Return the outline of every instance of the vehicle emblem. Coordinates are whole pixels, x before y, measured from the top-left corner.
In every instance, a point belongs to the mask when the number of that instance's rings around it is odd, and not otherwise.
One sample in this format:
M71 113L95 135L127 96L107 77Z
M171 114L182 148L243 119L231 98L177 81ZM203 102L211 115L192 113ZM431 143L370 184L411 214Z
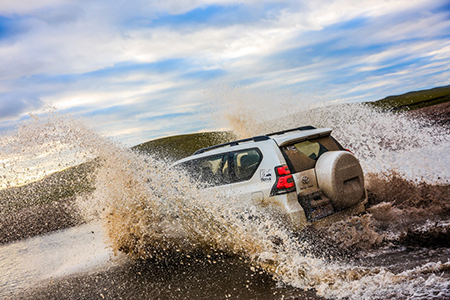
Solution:
M310 181L309 177L305 176L302 176L301 180L303 184L308 184Z
M266 170L265 169L261 169L261 181L264 182L271 182L272 178L271 170L270 169Z

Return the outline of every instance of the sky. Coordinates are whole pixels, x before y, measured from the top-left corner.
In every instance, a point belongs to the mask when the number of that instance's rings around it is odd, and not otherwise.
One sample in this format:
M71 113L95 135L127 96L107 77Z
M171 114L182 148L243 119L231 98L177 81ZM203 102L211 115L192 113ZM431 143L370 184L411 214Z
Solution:
M450 84L450 3L446 0L283 0L279 1L185 0L124 1L113 0L0 0L0 133L28 118L30 113L38 114L52 109L85 118L99 131L128 145L134 145L157 137L219 129L211 114L215 102L229 101L214 90L225 86L257 93L263 90L295 95L296 105L313 102L323 103L372 101L396 94Z

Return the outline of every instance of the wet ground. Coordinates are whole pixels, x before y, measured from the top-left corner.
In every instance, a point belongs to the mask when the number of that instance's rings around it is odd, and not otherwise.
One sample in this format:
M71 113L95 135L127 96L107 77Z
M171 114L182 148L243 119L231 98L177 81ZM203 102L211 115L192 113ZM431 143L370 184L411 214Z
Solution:
M102 241L103 236L99 224L90 224L76 228L68 229L49 235L26 240L0 247L0 267L4 273L0 277L1 289L0 298L27 299L208 299L212 297L218 299L280 299L284 298L321 299L312 291L304 291L288 286L281 286L264 271L253 267L238 257L213 254L200 254L193 256L182 255L162 260L130 260L123 256L115 257Z
M276 282L267 274L263 272L255 272L237 258L221 257L212 262L204 259L198 260L185 260L183 264L174 261L168 262L153 262L149 261L133 262L105 271L83 276L75 276L48 283L34 291L29 291L18 296L19 299L27 298L34 299L92 299L98 297L109 299L225 299L280 299L284 298L321 299L312 291L306 292L290 287L278 287Z
M0 268L2 272L0 279L0 298L23 299L209 299L213 298L218 299L324 299L316 294L314 289L304 291L281 283L265 271L236 256L202 253L191 255L182 254L162 259L132 260L123 255L114 256L112 252L103 242L104 237L99 223L95 223L67 229L54 233L20 241L0 247ZM427 279L437 275L448 282L448 293L443 293L442 288L438 289L435 294L412 297L411 299L447 299L450 294L450 247L429 247L409 246L388 242L375 249L364 251L355 251L351 256L347 253L330 259L362 270L390 272L413 278L418 276ZM391 291L387 296L397 298ZM372 299L382 299L382 297L368 297ZM352 278L357 284L359 278Z

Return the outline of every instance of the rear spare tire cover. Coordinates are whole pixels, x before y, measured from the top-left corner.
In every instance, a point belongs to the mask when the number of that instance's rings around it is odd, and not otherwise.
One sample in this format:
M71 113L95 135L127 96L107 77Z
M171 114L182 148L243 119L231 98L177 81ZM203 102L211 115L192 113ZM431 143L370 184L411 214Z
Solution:
M330 151L321 155L318 160L315 167L318 185L321 190L329 197L336 209L341 210L352 207L360 201L364 194L364 176L361 166L356 158L350 153L346 151Z

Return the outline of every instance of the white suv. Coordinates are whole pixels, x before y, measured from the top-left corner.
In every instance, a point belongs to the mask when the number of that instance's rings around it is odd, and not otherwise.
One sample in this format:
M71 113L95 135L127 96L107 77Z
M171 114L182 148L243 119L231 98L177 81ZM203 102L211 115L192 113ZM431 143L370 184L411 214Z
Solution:
M330 134L332 129L318 129L309 125L297 128L222 144L198 150L191 156L176 162L175 166L186 170L193 179L226 195L251 199L256 204L270 207L273 212L280 216L284 216L294 229L301 229L307 226L334 222L346 216L364 211L364 205L367 201L367 193L364 187L363 171L358 161L349 151L344 149Z

